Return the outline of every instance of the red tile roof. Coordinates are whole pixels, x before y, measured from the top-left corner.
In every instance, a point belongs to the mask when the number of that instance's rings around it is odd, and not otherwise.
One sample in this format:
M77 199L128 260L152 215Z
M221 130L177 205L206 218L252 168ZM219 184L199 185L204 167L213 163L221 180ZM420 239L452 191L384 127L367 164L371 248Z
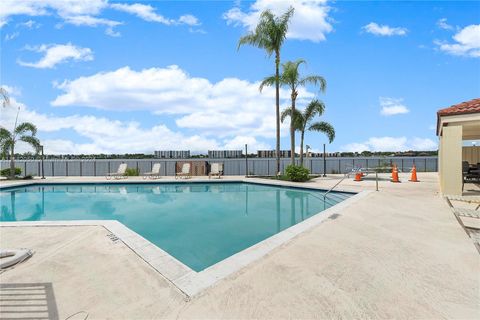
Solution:
M437 136L440 132L440 120L441 116L448 116L465 114L480 113L480 97L472 100L454 105L448 108L441 109L437 111Z
M472 100L455 105L452 106L448 108L442 109L437 112L438 116L442 116L457 115L461 114L480 113L480 98L477 98Z

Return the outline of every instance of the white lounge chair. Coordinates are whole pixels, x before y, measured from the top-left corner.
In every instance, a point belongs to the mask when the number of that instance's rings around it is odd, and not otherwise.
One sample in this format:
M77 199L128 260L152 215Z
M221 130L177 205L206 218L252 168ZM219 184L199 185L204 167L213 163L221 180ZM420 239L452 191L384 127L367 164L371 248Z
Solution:
M31 257L34 253L34 251L27 249L0 249L0 269L6 269L24 261L25 260Z
M217 176L220 180L222 173L223 175L223 164L221 163L212 163L211 166L209 175L209 179L213 176Z
M184 163L183 165L182 163L182 168L181 172L177 172L175 178L191 178L191 175L190 170L191 166L190 163Z
M143 174L143 179L149 178L154 179L160 178L160 175L161 163L156 163L152 166L152 170L151 172L147 172Z
M128 178L125 174L127 168L127 164L125 163L123 163L119 165L117 172L107 174L106 177L107 180L113 177L116 179L124 178Z

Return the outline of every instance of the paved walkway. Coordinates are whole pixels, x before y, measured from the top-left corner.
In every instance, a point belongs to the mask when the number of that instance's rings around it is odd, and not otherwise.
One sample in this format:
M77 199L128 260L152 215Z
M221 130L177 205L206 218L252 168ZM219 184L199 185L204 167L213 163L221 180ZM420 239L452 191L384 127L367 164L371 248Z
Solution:
M114 319L179 318L406 318L451 318L480 319L480 256L438 192L438 180L435 174L419 173L420 183L407 183L404 175L401 184L380 181L380 190L341 211L340 215L313 228L209 289L189 302L167 281L120 241L112 241L103 227L1 227L0 242L2 247L28 247L37 251L33 257L19 266L0 275L1 285L44 284L55 295L41 295L46 300L52 300L61 320L81 310L89 314L89 319L108 318ZM358 183L349 180L341 183L341 188L351 190L375 189L375 181L371 180ZM310 183L327 188L337 182L339 177L327 177ZM3 295L0 307L2 314L17 307L2 307L9 298ZM33 314L21 313L22 318Z

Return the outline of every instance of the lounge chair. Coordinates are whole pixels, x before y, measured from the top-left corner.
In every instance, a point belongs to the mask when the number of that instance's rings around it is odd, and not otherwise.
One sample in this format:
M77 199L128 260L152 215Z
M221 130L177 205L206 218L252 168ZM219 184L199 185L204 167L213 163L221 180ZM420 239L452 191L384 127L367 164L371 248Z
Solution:
M27 249L0 249L0 269L6 269L24 261L25 260L31 257L34 253L34 251Z
M462 201L467 202L472 204L479 203L479 200L474 198L469 197L457 196L444 196L454 215L456 219L461 226L470 238L472 239L477 250L480 254L480 243L475 235L480 229L480 228L471 226L466 226L463 222L461 217L474 218L480 219L480 213L478 210L480 206L477 206L476 210L464 208L457 208L453 206L451 200L458 201Z
M127 168L127 164L125 163L123 163L119 165L117 172L107 174L106 177L107 180L113 177L116 179L127 178L128 178L125 174Z
M222 173L223 175L223 164L221 163L212 163L211 166L209 175L209 179L213 176L217 176L220 180Z
M191 166L190 163L184 163L183 165L182 163L182 168L181 172L177 172L175 178L191 178L191 175L190 170Z
M145 172L143 175L143 179L149 178L154 179L160 178L160 174L161 164L159 163L155 163L152 167L152 171L150 172Z

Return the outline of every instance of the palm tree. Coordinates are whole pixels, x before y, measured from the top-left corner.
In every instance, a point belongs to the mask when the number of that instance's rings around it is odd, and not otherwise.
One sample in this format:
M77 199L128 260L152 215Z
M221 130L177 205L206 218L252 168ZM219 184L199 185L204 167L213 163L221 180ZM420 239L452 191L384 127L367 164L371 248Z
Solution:
M35 137L37 130L36 126L28 122L24 122L18 125L16 123L12 132L4 128L0 128L0 147L2 151L2 154L6 155L10 151L10 177L12 180L15 176L14 149L17 141L22 141L30 145L37 151L38 151L40 144L39 140Z
M269 56L275 53L275 76L276 98L276 172L280 172L280 109L279 86L280 88L279 76L280 54L281 48L286 38L289 21L295 11L292 6L284 14L277 18L270 10L263 11L260 17L260 19L254 31L246 35L241 37L238 44L238 48L243 45L246 44L252 45L265 50Z
M0 88L0 95L2 99L2 106L5 107L9 105L10 103L9 95L8 94L7 90L1 87Z
M286 117L291 117L292 121L294 124L295 129L301 133L300 148L300 162L303 166L303 157L304 135L306 130L313 131L322 132L326 134L328 138L330 143L334 140L335 136L335 131L332 125L327 122L321 121L316 122L312 123L313 119L317 116L322 116L325 110L325 106L324 103L316 99L315 99L309 103L303 112L301 112L298 110L293 111L291 107L284 110L281 117L283 122Z
M291 91L291 109L294 115L295 114L296 108L296 99L298 95L298 87L307 85L308 84L319 85L320 91L324 92L326 88L326 80L322 76L316 75L311 75L301 78L299 72L299 66L307 61L300 59L295 61L288 61L282 64L283 73L280 76L280 84L289 87ZM292 120L290 123L291 151L291 164L295 164L295 127ZM275 82L275 76L270 76L263 80L260 86L260 92L264 86L272 86Z

